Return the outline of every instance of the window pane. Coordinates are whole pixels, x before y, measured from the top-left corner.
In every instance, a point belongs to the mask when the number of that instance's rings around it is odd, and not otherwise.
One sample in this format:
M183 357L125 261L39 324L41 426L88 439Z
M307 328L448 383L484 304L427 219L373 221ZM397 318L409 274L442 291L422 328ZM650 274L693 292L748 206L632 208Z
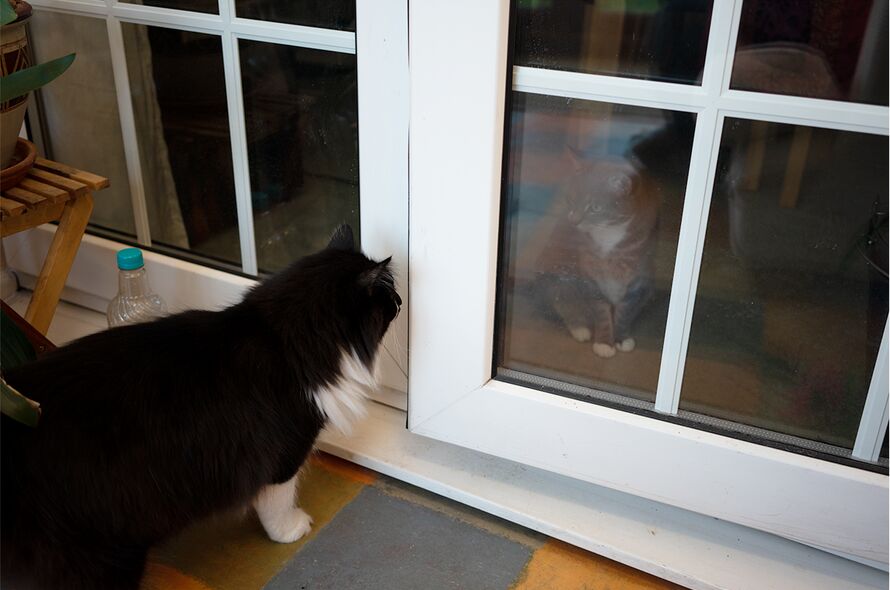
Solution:
M504 196L498 296L497 376L564 393L586 395L562 383L654 401L694 125L694 115L661 110L514 92L510 125L509 156ZM548 384L529 375L555 380Z
M852 448L887 315L888 142L887 137L735 119L726 119L700 274L680 403L680 408L842 447Z
M124 23L123 30L152 242L240 266L240 253L225 86L220 38L211 35Z
M731 85L735 89L884 105L888 105L888 2L884 0L819 0L788 2L777 2L773 0L744 0Z
M690 84L699 84L704 63L713 0L658 1L646 0L633 2L591 1L517 0L516 65L658 80Z
M34 12L30 22L33 53L37 62L41 63L75 51L77 56L69 71L40 90L46 124L43 130L49 157L66 164L107 177L110 181L110 187L96 193L94 207L90 220L92 225L116 231L134 237L135 231L131 199L105 20L41 10Z
M214 14L218 14L219 5L218 0L118 0L123 2L156 7L175 9Z
M275 0L235 0L236 11L238 17L341 30L355 31L355 0L313 0L282 2Z
M359 230L358 142L356 56L351 54L328 52L260 42L240 40L240 52L258 263L262 271L277 271L297 258L322 248L336 225L346 221Z

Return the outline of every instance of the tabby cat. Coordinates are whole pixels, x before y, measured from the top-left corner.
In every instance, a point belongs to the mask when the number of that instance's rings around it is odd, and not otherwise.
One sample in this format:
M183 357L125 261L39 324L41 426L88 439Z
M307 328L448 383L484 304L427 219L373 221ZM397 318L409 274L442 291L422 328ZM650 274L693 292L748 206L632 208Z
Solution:
M307 533L312 521L296 504L296 474L325 424L347 430L351 420L361 415L365 392L375 384L374 367L380 341L401 305L387 260L375 262L356 250L351 229L341 225L325 250L304 258L252 289L240 303L218 312L190 311L144 324L116 328L77 340L5 375L9 383L41 404L43 414L34 430L2 416L2 584L4 588L87 590L137 589L149 548L199 519L224 511L253 505L270 539L287 544Z
M573 150L568 150L572 172L562 181L555 198L556 219L553 230L536 263L537 275L549 302L575 339L581 342L593 341L593 350L599 357L610 358L618 351L629 352L637 346L630 329L650 296L653 282L653 259L658 205L655 191L642 166L635 159L611 157L585 158Z

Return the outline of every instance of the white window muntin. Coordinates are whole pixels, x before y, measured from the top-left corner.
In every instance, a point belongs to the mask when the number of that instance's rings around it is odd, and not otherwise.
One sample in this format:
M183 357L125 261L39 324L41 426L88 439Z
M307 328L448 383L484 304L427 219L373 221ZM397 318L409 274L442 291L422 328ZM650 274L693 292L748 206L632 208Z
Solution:
M210 34L220 36L225 77L235 193L243 274L255 276L258 272L238 48L239 38L330 51L356 54L358 79L360 216L363 249L370 255L381 258L391 255L399 278L399 291L407 304L407 161L408 117L407 0L356 0L356 33L235 17L235 0L219 0L219 15L116 2L94 2L83 0L34 0L35 9L61 12L106 20L138 244L150 246L151 241L121 24L132 23ZM150 254L146 260L164 268L153 274L157 289L166 294L171 308L218 307L232 303L232 292L241 293L251 281L159 254ZM88 237L68 282L79 291L80 301L100 310L116 283L113 259L107 254L119 246L112 241ZM407 312L396 320L385 341L386 348L382 360L382 382L398 392L407 390ZM8 248L14 268L36 276L41 262L26 251L39 251L45 236L20 236L18 240L33 240L34 248ZM201 288L181 288L184 283Z
M410 252L412 295L409 426L414 432L746 525L834 551L887 564L887 477L881 475L546 393L491 379L506 79L508 0L481 5L466 0L439 7L413 6L410 17L412 62ZM888 135L886 108L728 90L741 1L717 1L714 7L702 87L515 67L514 90L697 112L696 126L655 408L669 414L676 413L712 183L724 117L731 116ZM867 404L879 416L887 401L886 371L875 373ZM864 418L868 452L871 460L887 419ZM461 44L447 44L450 31L461 30ZM878 363L886 363L886 337Z

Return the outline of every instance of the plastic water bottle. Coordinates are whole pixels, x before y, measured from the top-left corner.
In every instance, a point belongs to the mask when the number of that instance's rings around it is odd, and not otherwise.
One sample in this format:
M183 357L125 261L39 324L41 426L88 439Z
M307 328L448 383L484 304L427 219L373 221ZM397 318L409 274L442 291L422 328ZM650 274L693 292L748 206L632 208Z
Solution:
M165 315L167 310L166 305L160 296L151 291L147 281L142 252L136 248L127 248L117 252L117 263L119 271L119 290L117 296L110 302L107 312L107 316L109 327L145 322Z

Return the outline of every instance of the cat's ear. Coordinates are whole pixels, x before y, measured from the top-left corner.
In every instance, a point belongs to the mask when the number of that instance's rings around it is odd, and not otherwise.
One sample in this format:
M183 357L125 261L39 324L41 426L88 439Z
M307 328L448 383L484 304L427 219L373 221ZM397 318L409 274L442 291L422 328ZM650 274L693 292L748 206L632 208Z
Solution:
M585 161L584 154L576 148L567 145L565 149L565 156L570 164L573 171L576 172L580 171L585 165Z
M389 269L389 265L391 261L391 256L383 260L370 269L365 271L359 275L358 282L360 286L370 288L379 284L383 284L392 287L393 280L392 275Z
M353 231L350 225L346 224L342 224L334 231L327 247L331 249L349 251L355 250L355 243Z

